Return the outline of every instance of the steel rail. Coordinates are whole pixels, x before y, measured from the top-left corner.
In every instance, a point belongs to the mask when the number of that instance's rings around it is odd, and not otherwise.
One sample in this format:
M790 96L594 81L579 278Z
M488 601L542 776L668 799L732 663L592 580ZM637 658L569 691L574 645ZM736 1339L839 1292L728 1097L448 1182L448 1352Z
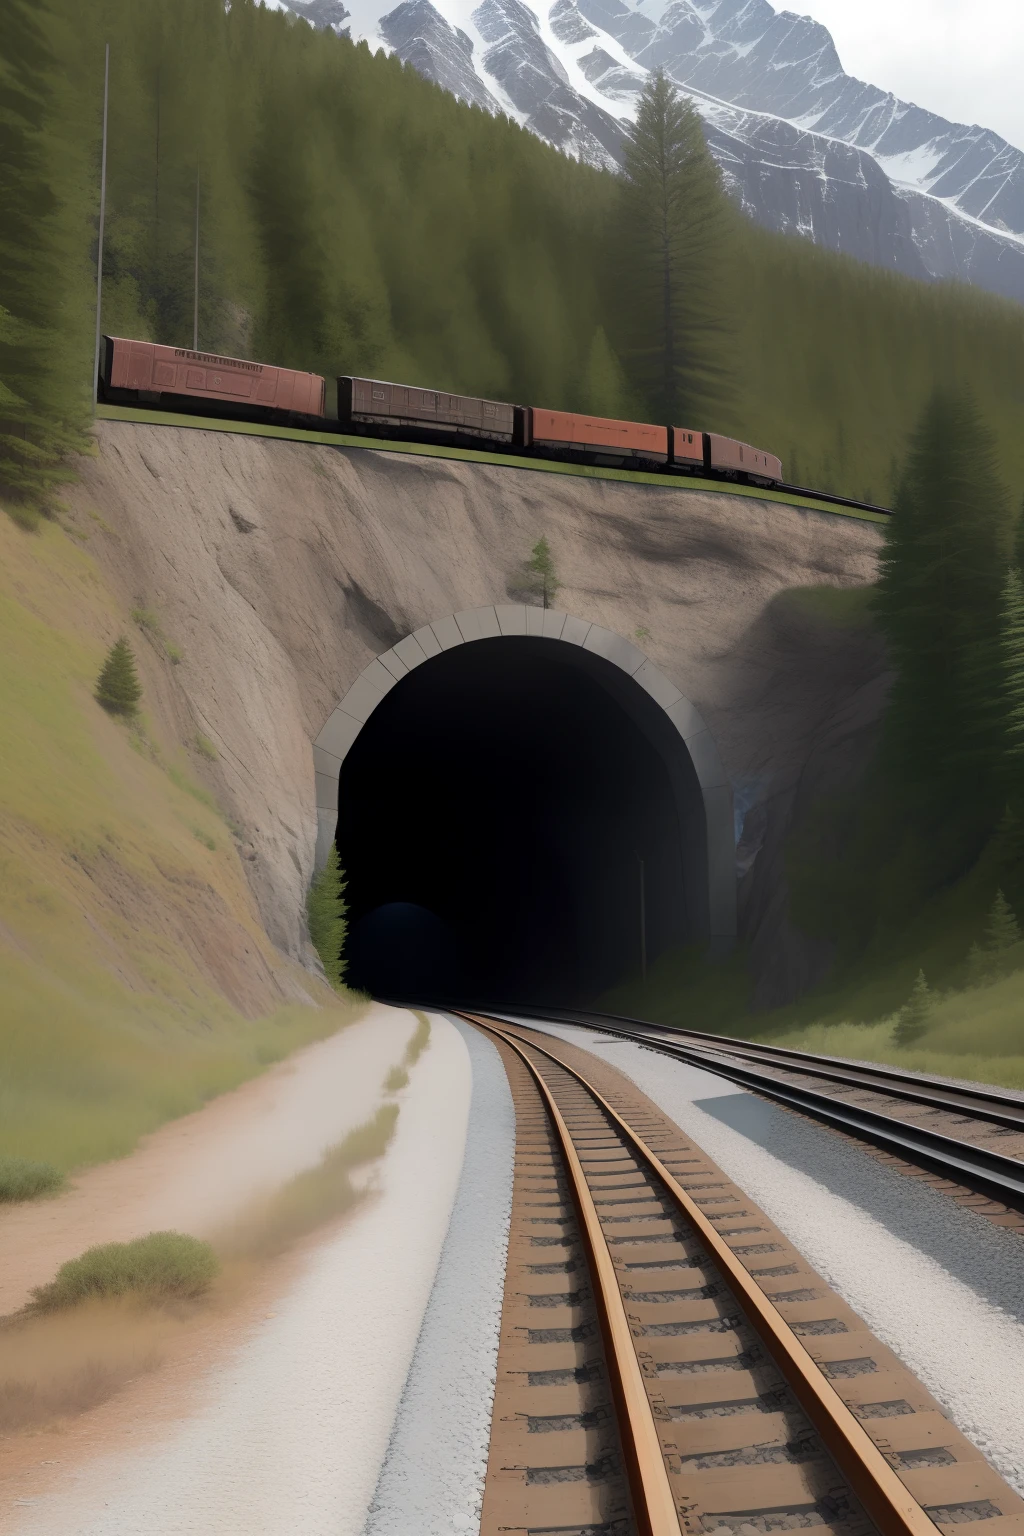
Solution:
M613 1262L590 1189L568 1127L544 1078L518 1042L511 1035L467 1013L461 1016L498 1036L519 1056L533 1077L559 1141L593 1281L595 1299L606 1350L635 1515L640 1536L680 1536L680 1524L675 1499L667 1473L660 1438L648 1398Z
M544 1011L530 1007L518 1010L522 1015L575 1024L635 1039L638 1031L652 1032L644 1035L645 1043L686 1044L717 1056L724 1054L753 1062L762 1062L782 1068L928 1105L933 1108L961 1111L1006 1128L1024 1131L1024 1102L984 1087L960 1087L938 1083L879 1064L861 1065L817 1054L693 1030L675 1028L614 1015L590 1014L559 1009Z
M860 1140L866 1140L889 1153L1018 1210L1024 1210L1024 1162L920 1126L916 1126L871 1109L838 1101L826 1094L794 1085L707 1051L624 1029L612 1028L605 1031L708 1071L827 1123Z
M882 1536L937 1536L937 1527L908 1490L850 1409L846 1406L783 1317L707 1217L652 1150L582 1074L541 1045L528 1041L529 1048L548 1058L575 1079L609 1117L627 1143L658 1177L706 1244L720 1270L819 1435ZM516 1050L516 1040L482 1016L466 1013L461 1016L496 1034ZM543 1081L537 1068L518 1050L539 1083Z

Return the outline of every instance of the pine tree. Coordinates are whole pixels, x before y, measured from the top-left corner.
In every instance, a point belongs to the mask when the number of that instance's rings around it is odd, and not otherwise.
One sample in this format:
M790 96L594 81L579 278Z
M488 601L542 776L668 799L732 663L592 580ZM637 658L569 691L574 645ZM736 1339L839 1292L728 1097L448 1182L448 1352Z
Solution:
M122 636L112 645L98 679L95 697L109 712L129 717L137 715L137 707L142 695L142 689L137 676L133 654L126 637Z
M70 477L60 460L67 451L84 446L85 384L68 372L68 311L70 254L73 239L58 187L60 152L54 141L54 96L60 70L51 45L52 12L45 0L0 0L0 36L3 40L0 79L0 287L4 307L0 322L0 488L14 498L13 515L30 526L36 508L47 508L53 487Z
M883 737L883 761L890 790L904 820L928 840L934 878L942 879L973 858L1003 812L1004 695L1000 635L1000 604L1005 571L1006 497L994 470L992 441L971 399L937 390L914 437L881 557L875 607L896 676L888 698Z
M546 610L561 584L557 578L553 558L546 538L542 536L531 552L531 557L525 566L530 578L530 589L542 597L542 605Z
M1021 941L1020 929L1015 916L1001 889L997 892L991 908L986 926L987 951L998 956Z
M346 884L336 845L332 846L327 862L314 878L307 897L307 913L311 940L320 958L329 981L336 988L342 987L346 962L343 953L347 929L347 906L343 897Z
M1024 586L1019 568L1013 567L1007 573L1002 596L1001 635L1004 676L1006 749L1013 799L1020 800L1023 791L1024 763Z
M893 1035L894 1041L898 1046L905 1046L914 1042L924 1034L930 1020L933 1002L933 995L927 983L923 970L919 970L917 978L908 1001L900 1011Z
M1010 565L1019 572L1024 572L1024 501L1014 523Z
M618 300L629 316L631 328L628 358L631 373L655 418L667 425L698 425L710 399L723 390L722 348L725 319L722 279L727 253L727 214L719 172L707 149L699 115L659 70L646 81L638 99L636 121L625 141L619 239L622 279Z

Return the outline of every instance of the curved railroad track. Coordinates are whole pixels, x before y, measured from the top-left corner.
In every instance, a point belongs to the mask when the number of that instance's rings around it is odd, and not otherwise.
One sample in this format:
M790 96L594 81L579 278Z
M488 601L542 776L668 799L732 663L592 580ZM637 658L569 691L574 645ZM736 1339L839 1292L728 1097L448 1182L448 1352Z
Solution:
M565 1043L488 1015L460 1014L491 1037L503 1056L516 1108L517 1142L510 1244L481 1536L510 1532L540 1536L703 1536L742 1536L815 1527L849 1536L936 1536L936 1526L997 1519L1000 1533L1024 1526L1024 1504L944 1416L920 1384L807 1265L779 1231L681 1130L614 1069Z
M868 1066L784 1048L608 1015L572 1010L521 1008L515 1013L579 1026L633 1042L710 1071L879 1148L897 1158L927 1170L1013 1212L1024 1212L1024 1100L981 1086L954 1086L882 1066ZM1004 1224L1017 1225L1020 1218L1011 1215Z

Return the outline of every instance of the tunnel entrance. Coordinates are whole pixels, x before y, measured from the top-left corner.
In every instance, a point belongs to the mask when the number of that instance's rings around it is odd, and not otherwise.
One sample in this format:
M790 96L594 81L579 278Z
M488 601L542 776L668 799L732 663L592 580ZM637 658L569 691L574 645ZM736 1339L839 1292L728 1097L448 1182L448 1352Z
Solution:
M653 699L608 661L581 648L524 636L501 636L448 650L416 667L386 694L361 727L341 766L337 839L349 899L348 982L375 995L405 999L558 1004L582 1003L640 972L668 948L707 935L707 834L700 785L683 741Z

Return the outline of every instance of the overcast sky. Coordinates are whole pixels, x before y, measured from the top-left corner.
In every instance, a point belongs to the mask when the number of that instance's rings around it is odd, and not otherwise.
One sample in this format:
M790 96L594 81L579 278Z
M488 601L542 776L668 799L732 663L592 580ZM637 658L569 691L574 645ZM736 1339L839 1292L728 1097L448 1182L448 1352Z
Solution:
M990 127L1024 150L1024 0L772 0L775 9L810 15L825 24L831 31L846 71L951 119Z

